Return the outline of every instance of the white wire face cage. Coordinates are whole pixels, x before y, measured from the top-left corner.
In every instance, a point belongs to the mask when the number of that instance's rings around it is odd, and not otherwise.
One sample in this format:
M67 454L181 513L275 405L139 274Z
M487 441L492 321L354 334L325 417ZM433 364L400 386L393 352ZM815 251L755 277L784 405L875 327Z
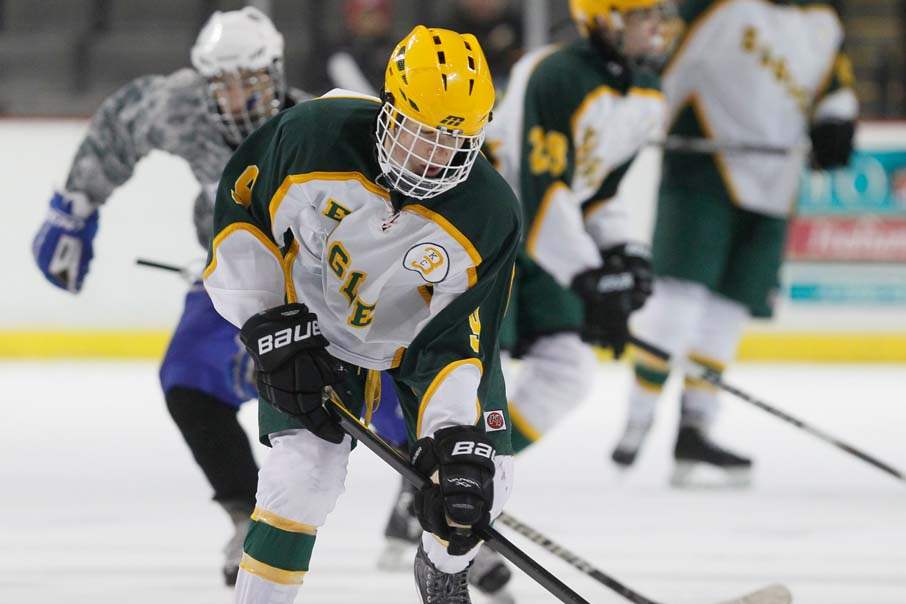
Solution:
M479 153L485 137L484 128L479 134L471 136L429 127L405 116L394 108L391 102L385 102L381 108L376 127L378 162L390 186L405 196L420 199L434 197L452 188L467 179Z
M226 72L207 78L208 90L207 101L211 115L226 140L233 146L237 146L251 133L280 111L284 101L285 87L283 72L279 62L274 62L271 66L254 70L242 70Z

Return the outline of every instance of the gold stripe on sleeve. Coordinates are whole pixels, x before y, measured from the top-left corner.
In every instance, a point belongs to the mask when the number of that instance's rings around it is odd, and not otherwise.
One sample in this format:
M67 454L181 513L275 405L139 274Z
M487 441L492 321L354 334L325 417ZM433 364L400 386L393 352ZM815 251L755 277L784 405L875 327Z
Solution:
M526 248L530 255L534 257L537 244L537 240L544 220L555 193L561 189L570 190L562 181L557 181L552 183L545 193L540 204L527 238L526 239Z
M216 270L217 260L217 250L221 243L230 235L238 231L245 231L249 233L259 240L266 249L274 255L280 265L283 266L283 259L279 249L275 243L270 239L257 227L250 223L238 222L231 224L219 232L212 243L212 259L210 263L203 272L202 276L205 280Z
M424 413L427 406L438 389L450 373L461 366L469 364L476 366L481 374L483 371L483 366L481 361L477 358L466 358L451 363L444 367L434 378L422 397L417 416L416 434L416 438L421 438L422 422ZM480 417L480 413L476 418L475 423Z

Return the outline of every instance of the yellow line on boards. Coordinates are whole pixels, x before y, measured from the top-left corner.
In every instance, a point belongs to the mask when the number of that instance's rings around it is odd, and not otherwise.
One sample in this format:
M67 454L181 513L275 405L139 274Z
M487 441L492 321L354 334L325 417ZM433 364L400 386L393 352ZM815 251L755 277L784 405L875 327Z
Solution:
M138 359L162 359L171 333L164 330L85 330L68 331L0 331L0 358L15 359L91 358Z
M740 345L738 361L906 363L906 333L843 332L839 333L799 332L756 332L746 334ZM0 330L0 358L11 359L95 358L132 359L161 359L171 334L164 330L108 330L38 331ZM601 361L613 358L608 350L597 350Z
M865 332L820 333L816 332L756 332L746 334L741 341L737 357L739 361L777 362L862 363L906 363L906 333L895 333L889 334ZM609 350L597 349L599 360L612 360L612 355Z

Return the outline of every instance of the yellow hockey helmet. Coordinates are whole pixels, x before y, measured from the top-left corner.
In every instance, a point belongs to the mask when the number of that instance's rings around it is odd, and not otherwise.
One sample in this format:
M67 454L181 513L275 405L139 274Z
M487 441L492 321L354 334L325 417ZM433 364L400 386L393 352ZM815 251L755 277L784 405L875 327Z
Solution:
M405 195L421 199L438 195L466 179L479 153L495 100L495 91L487 61L475 36L442 29L417 26L395 48L389 60L385 75L383 102L376 126L378 161L390 185Z
M385 74L384 92L392 96L396 109L408 117L430 127L458 131L470 136L478 134L488 122L495 99L495 91L491 75L485 56L475 36L437 28L429 28L419 25L398 44L391 55Z

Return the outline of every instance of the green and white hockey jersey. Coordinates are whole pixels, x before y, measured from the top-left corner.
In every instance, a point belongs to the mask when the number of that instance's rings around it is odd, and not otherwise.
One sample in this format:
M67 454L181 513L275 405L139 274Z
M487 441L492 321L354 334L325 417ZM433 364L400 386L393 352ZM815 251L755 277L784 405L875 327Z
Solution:
M215 233L204 283L219 313L239 327L254 313L291 301L300 301L316 314L333 357L373 371L398 368L393 376L420 399L419 422L476 424L478 408L505 406L497 343L499 325L504 315L521 228L519 205L510 188L485 158L479 158L466 181L439 196L420 201L400 198L380 185L382 175L376 160L374 132L379 103L373 98L335 90L326 96L303 103L279 115L249 137L228 163L219 187L215 209Z
M614 199L620 182L632 160L649 139L661 133L666 107L655 76L643 70L627 71L623 65L608 59L586 38L567 45L543 47L523 57L513 68L507 93L491 124L488 141L499 168L517 193L524 207L526 253L566 287L578 272L601 265L599 249L625 241L627 225L625 201Z
M669 134L713 139L725 143L741 143L790 148L804 144L810 121L828 118L855 119L858 103L850 86L852 78L848 61L841 51L844 34L839 18L829 5L804 2L773 2L766 0L688 0L680 9L688 28L663 75L663 88L669 103L671 125ZM760 214L781 217L791 212L805 155L801 153L782 156L751 153L718 153L712 156L672 152L665 153L662 188L706 192Z

